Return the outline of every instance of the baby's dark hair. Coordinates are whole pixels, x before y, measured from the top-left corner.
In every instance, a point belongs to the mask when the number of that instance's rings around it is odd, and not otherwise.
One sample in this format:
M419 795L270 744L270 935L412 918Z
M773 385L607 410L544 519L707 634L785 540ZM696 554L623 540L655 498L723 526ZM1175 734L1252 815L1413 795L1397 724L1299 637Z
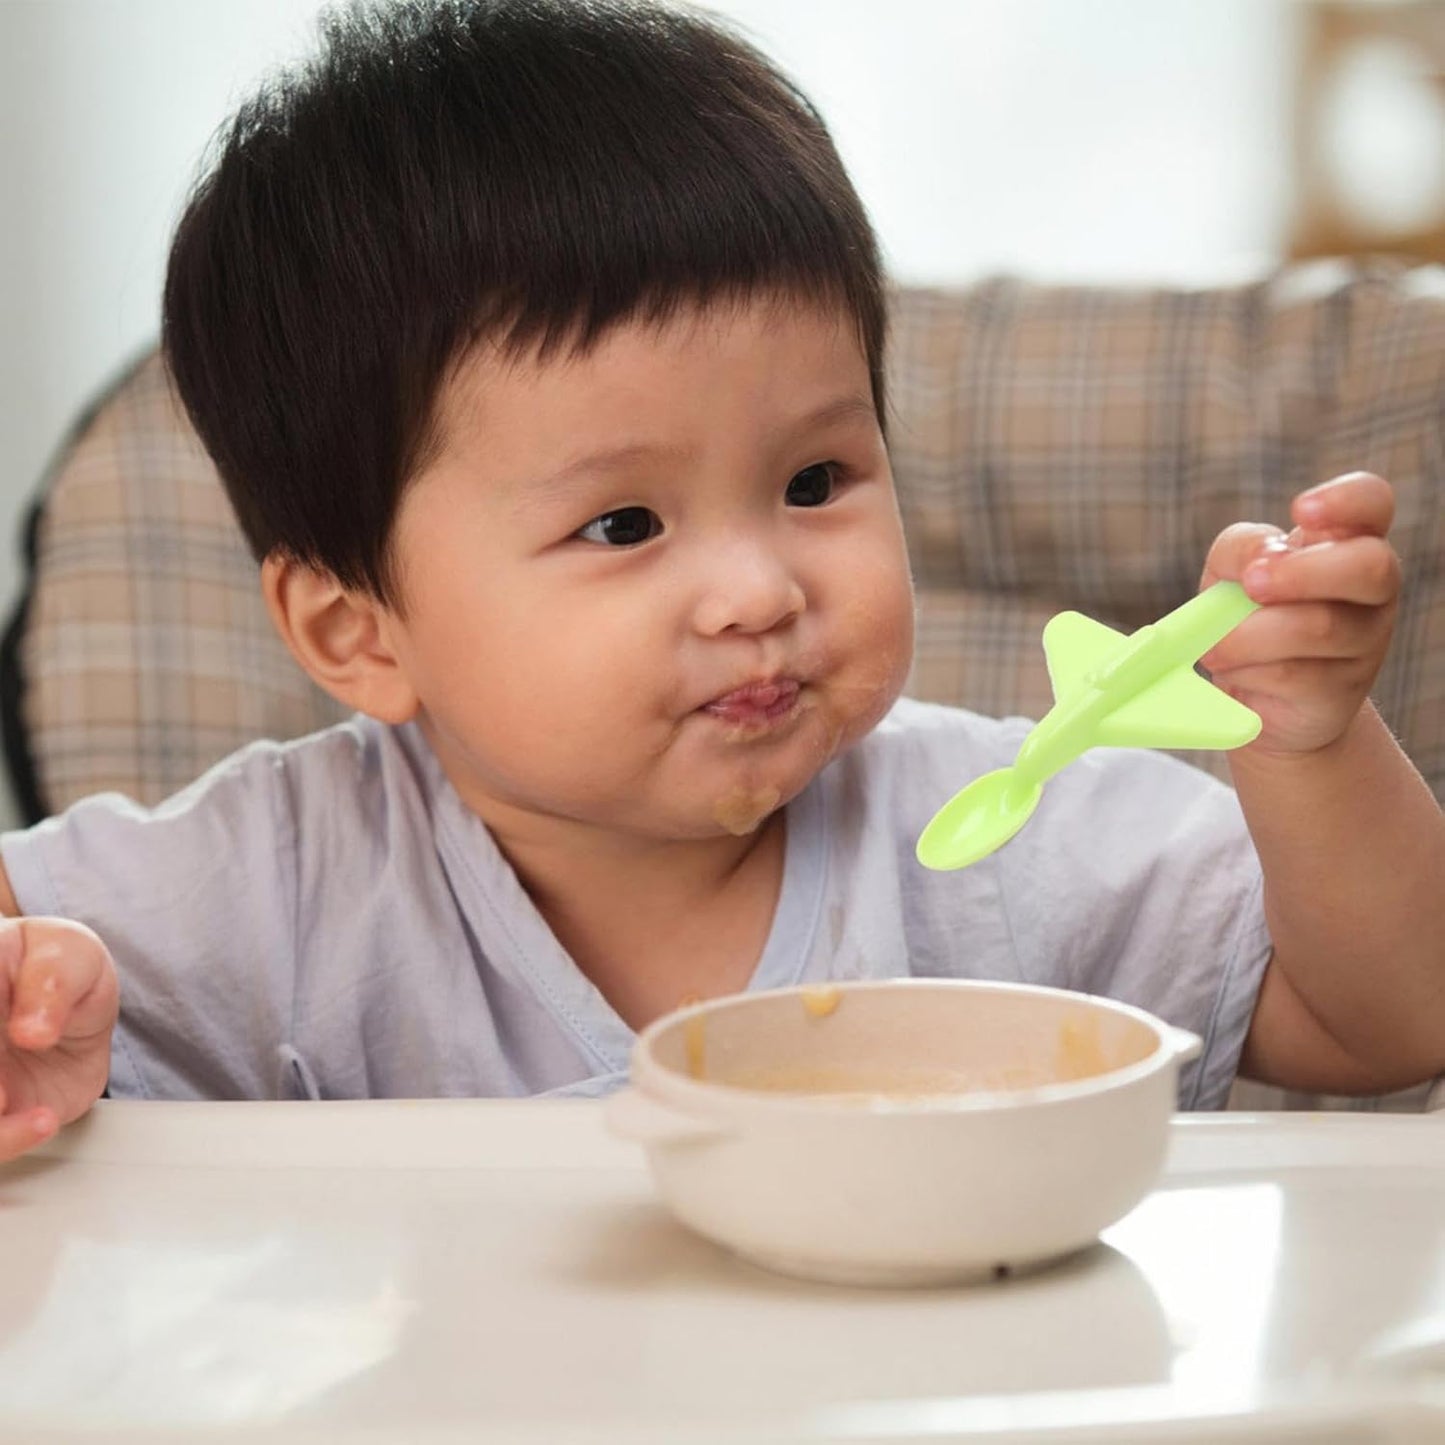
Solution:
M179 395L218 468L254 555L285 554L389 603L399 603L388 543L400 495L436 446L437 397L454 368L483 338L514 354L588 348L615 322L664 320L682 307L766 295L837 307L855 322L883 419L884 300L877 246L864 210L815 109L764 57L711 16L616 0L400 0L352 5L327 13L317 58L269 83L227 126L176 230L164 290L164 348Z

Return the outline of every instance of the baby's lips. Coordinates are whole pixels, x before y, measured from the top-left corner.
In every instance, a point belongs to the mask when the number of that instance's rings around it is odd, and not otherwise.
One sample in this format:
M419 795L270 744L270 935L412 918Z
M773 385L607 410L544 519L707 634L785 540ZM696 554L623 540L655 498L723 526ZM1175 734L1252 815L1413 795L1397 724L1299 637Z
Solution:
M790 677L762 682L752 682L715 697L704 706L704 711L723 712L740 708L769 708L783 701L791 701L798 693L799 683Z

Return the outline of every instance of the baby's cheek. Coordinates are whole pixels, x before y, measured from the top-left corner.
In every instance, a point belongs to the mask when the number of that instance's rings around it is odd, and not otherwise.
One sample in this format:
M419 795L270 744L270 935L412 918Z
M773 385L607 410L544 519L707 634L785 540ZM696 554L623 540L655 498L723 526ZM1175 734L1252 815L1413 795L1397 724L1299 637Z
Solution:
M846 627L852 642L848 683L858 715L869 717L869 726L887 711L902 689L913 659L915 602L906 575L886 570L873 584L866 576L859 578L859 584L845 605Z

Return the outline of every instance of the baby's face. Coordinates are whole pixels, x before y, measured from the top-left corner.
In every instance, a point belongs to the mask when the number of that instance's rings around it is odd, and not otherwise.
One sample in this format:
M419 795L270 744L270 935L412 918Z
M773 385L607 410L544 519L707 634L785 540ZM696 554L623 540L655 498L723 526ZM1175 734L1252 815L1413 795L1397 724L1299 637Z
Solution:
M902 686L912 650L912 598L903 538L864 355L846 317L765 303L688 313L660 328L641 324L616 328L587 356L506 362L488 350L470 359L442 398L440 451L403 498L394 538L405 618L392 618L393 643L422 705L422 725L461 797L500 834L568 821L653 839L749 833L886 713Z

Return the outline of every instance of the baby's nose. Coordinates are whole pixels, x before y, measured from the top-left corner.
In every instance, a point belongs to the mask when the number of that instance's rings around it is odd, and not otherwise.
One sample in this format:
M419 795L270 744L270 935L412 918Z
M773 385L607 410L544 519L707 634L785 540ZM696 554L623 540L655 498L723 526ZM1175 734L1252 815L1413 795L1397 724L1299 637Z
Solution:
M770 631L804 611L806 604L804 589L786 557L776 548L755 540L739 540L711 551L704 570L695 615L696 630L711 637L730 631L753 633Z

